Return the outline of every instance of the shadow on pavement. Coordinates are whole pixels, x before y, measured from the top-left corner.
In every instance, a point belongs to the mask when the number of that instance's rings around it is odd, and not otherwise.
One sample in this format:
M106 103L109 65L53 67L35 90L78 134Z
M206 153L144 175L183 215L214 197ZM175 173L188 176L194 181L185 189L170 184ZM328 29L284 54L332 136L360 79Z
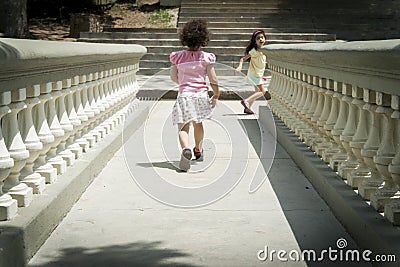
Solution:
M347 234L343 228L336 226L339 224L329 208L315 190L310 182L306 179L301 171L281 146L277 143L274 160L270 169L269 162L263 158L262 147L262 136L258 119L241 119L241 124L248 135L249 140L260 159L262 165L265 171L268 175L268 179L280 204L281 208L301 250L312 250L316 252L316 260L306 260L307 266L311 267L316 266L372 266L365 262L350 261L340 262L331 261L327 256L323 257L321 261L318 261L322 250L327 250L330 248L337 249L336 245L337 239L344 238L348 243L346 249L357 249L361 252L349 234Z
M118 245L92 248L90 249L83 247L74 247L61 250L61 255L52 261L44 264L32 265L28 265L31 267L44 267L67 266L72 266L87 267L91 266L95 267L115 267L138 266L183 266L192 267L196 265L181 263L177 262L176 258L180 258L189 257L190 255L174 249L167 249L162 247L162 242L137 242L124 245Z

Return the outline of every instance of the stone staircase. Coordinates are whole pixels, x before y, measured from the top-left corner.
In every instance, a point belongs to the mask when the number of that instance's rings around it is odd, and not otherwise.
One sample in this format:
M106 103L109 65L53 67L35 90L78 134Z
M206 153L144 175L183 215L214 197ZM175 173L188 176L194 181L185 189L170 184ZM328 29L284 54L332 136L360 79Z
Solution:
M89 42L130 43L140 44L147 47L148 53L140 60L140 70L137 74L146 75L151 75L170 67L169 54L173 51L184 49L179 41L177 32L182 25L193 18L203 18L207 20L209 28L212 33L211 41L203 50L217 54L217 62L224 65L224 69L236 67L254 30L260 28L266 31L268 44L279 43L321 42L337 40L335 34L318 33L312 26L312 22L306 15L306 11L298 4L293 8L277 13L277 4L280 0L250 0L246 2L235 0L204 0L200 1L194 0L182 0L180 10L177 29L107 29L107 32L85 32L81 33L79 41ZM247 71L244 65L243 72Z

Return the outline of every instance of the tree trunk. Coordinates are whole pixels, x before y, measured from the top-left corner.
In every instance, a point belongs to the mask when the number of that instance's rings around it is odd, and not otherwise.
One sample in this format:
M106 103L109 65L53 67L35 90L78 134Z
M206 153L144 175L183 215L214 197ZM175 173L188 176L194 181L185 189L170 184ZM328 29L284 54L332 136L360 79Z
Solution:
M27 0L0 0L0 36L2 33L5 37L20 38L27 38L29 35L28 23L27 18Z

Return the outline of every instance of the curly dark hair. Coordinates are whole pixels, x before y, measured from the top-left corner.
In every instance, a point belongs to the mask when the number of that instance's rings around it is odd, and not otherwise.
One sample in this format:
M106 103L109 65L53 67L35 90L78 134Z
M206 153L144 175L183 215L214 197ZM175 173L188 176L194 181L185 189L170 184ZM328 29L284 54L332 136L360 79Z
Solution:
M207 46L208 42L209 42L211 33L210 32L207 28L207 23L205 20L201 19L195 19L186 23L183 28L180 32L179 37L182 45L194 50Z

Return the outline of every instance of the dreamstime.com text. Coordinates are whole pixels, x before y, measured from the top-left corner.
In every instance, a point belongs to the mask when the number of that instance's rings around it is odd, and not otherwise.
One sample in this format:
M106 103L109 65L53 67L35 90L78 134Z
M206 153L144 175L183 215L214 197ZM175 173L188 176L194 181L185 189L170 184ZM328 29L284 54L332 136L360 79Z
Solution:
M266 246L257 252L257 258L261 261L268 261L272 262L277 260L282 262L293 261L319 262L323 261L342 262L358 262L362 261L369 262L396 262L396 255L390 254L375 254L370 250L367 249L362 251L354 249L346 249L347 245L347 240L343 238L339 238L336 243L336 248L330 247L319 252L311 249L298 251L299 250L292 250L288 251L271 249Z

